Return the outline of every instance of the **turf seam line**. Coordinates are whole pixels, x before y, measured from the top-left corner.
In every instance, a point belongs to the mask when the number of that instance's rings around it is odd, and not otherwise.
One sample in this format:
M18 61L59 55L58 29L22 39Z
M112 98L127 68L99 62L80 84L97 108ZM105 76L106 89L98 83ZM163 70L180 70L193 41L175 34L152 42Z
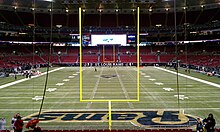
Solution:
M103 72L103 67L99 75L98 79L94 88L91 96L90 95L90 99L94 99L95 97L96 92L98 88L99 83L101 79L101 76ZM89 102L89 104L88 102L86 107L87 109L91 107L92 103L93 102Z

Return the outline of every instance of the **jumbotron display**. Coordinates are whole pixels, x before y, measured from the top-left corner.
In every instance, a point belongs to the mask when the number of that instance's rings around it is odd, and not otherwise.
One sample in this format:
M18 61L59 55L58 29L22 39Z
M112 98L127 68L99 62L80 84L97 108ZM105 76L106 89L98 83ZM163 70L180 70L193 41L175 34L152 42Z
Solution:
M82 37L82 44L86 46L90 46L105 45L117 44L123 46L129 46L137 43L136 40L136 35L134 34L83 34ZM79 34L70 34L72 39L71 42L66 43L70 46L79 46L79 38L80 40Z
M116 34L118 35L114 34L116 35L110 34L112 35L91 35L91 42L92 46L103 45L115 44L119 44L125 46L127 45L127 38L126 34Z

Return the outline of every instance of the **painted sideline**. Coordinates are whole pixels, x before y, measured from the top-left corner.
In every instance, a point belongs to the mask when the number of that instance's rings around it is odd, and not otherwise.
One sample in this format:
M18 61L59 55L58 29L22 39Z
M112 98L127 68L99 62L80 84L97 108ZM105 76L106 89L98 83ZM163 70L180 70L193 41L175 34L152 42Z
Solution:
M184 74L178 73L178 75L189 79L204 83L215 87L220 88L220 85L215 83L210 82L208 81L193 77L189 76ZM173 71L168 70L163 68L158 67L154 67L154 68L168 72L176 75L177 73Z
M39 75L33 76L30 78L26 78L19 80L9 83L5 84L0 86L0 89L2 89L6 87L14 85L28 80L39 77L43 75L47 74L47 72L45 72ZM61 67L56 69L55 69L48 72L49 73L57 71L65 68L66 67Z

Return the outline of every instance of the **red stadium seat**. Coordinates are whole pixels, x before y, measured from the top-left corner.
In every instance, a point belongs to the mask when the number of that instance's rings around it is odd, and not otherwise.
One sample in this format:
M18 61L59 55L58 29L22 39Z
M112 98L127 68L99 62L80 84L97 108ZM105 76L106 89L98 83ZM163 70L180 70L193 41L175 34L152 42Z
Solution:
M148 132L159 132L159 130L157 129L153 129Z
M178 132L192 132L192 129L179 129Z
M117 130L111 130L111 132L120 132Z
M89 132L98 132L98 130L89 130Z

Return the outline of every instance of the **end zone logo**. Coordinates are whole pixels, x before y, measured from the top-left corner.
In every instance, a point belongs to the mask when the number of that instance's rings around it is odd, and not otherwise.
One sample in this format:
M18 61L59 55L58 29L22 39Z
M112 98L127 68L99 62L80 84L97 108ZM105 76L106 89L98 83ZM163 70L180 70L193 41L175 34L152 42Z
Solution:
M194 117L190 115L185 114L184 115L182 111L173 111L160 110L156 111L137 111L131 112L129 111L112 112L112 121L115 122L131 122L133 125L141 127L150 128L161 127L170 128L191 127L195 125L196 125L196 117ZM46 111L48 112L43 112L40 116L40 120L43 124L43 122L47 123L52 122L92 122L90 123L97 122L108 122L108 113L105 111L86 112L80 111ZM28 121L32 119L32 118L36 118L38 113L24 117L23 120Z

